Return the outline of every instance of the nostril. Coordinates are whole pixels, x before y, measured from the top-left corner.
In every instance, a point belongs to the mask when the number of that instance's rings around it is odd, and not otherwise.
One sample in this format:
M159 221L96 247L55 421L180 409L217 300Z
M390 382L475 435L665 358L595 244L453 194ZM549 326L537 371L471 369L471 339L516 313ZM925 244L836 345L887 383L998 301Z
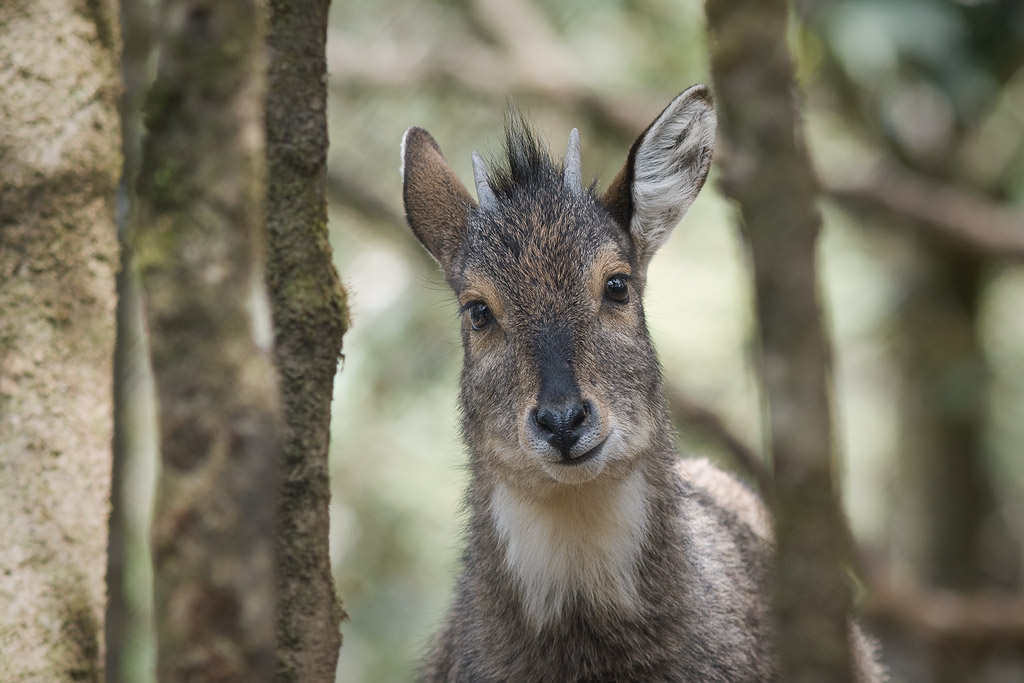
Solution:
M578 405L579 413L572 422L572 429L577 429L590 419L591 409L589 400L580 405Z
M559 430L559 420L557 414L552 410L548 408L545 408L534 411L534 419L536 423L543 432L547 432L551 434L557 434Z
M575 404L570 406L566 414L565 422L569 427L570 430L574 431L585 422L589 414L589 406L586 404Z

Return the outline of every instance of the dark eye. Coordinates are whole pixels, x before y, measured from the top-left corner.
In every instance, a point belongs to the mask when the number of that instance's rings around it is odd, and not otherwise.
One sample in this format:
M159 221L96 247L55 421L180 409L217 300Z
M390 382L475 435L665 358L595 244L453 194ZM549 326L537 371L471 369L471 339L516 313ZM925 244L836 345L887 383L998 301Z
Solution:
M468 309L471 325L474 330L480 331L487 327L491 322L493 318L491 311L487 305L481 302L475 302L468 305Z
M619 303L625 303L629 301L628 276L623 274L618 274L610 277L606 282L604 291L606 297L612 301Z

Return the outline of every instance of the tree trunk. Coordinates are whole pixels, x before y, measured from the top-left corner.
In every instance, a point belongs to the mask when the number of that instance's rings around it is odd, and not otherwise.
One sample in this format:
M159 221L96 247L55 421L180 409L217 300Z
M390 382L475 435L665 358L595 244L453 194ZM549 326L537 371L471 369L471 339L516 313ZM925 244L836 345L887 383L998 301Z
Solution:
M839 503L832 459L828 344L818 308L816 242L822 221L815 205L817 189L803 143L794 98L794 70L786 48L787 3L783 0L708 0L707 11L712 49L712 70L717 90L724 154L722 183L726 193L738 201L754 271L756 307L761 339L761 374L768 412L769 440L775 475L773 506L778 553L776 596L780 662L784 681L803 682L851 680L847 633L850 598L842 568L847 534Z
M159 681L270 681L273 664L275 592L273 530L276 501L276 470L280 455L276 372L271 359L272 325L263 276L264 32L263 5L255 0L231 0L203 5L181 0L165 0L159 5L158 72L147 102L148 135L143 146L132 241L144 293L157 398L162 465L153 535L153 547Z
M0 4L0 340L0 530L0 670L4 681L99 681L102 677L102 624L111 437L111 359L114 335L114 272L117 261L113 203L120 162L117 112L116 27L105 3L67 0L11 0Z
M340 643L339 623L342 615L334 590L329 558L329 499L328 443L333 383L347 321L346 304L328 241L325 193L327 146L325 45L329 0L271 0L268 39L270 51L266 124L268 171L266 214L267 226L267 270L275 328L275 355L280 377L285 422L280 495L276 537L279 572L278 644L275 680L279 682L333 682Z

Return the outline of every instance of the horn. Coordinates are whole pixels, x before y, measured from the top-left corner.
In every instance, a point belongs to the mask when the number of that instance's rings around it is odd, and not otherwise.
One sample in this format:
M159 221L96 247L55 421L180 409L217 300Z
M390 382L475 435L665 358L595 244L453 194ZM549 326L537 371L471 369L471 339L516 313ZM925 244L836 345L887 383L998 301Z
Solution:
M581 158L579 136L578 129L573 128L570 133L564 161L563 181L566 188L575 194L582 194Z
M475 150L472 154L473 163L474 177L480 207L487 211L492 211L496 208L497 202L493 190L489 187L487 170L483 160Z

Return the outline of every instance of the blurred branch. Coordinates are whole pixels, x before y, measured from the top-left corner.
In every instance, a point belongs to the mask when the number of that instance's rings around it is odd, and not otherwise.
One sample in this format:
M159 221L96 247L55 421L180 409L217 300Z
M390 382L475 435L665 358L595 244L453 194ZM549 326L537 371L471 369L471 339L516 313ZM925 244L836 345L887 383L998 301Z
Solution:
M772 477L759 454L729 428L717 413L685 396L678 388L670 385L667 390L671 416L675 421L696 426L724 447L741 469L753 477L757 482L759 490L764 494L768 494L773 487Z
M563 90L568 83L574 91L580 89L579 70L572 53L566 49L545 17L530 0L471 0L470 5L474 16L496 39L504 49L503 62L511 62L524 80L532 83L545 92Z
M496 34L497 47L472 39L442 48L427 43L362 41L335 30L329 33L328 63L333 85L357 83L378 87L407 88L432 84L449 88L453 83L479 95L503 100L513 93L541 96L562 109L584 113L594 124L630 141L660 110L664 96L638 91L608 95L587 85L543 19L530 4L517 0L511 16L499 11L494 0L474 0L474 10L486 28ZM920 234L984 256L1024 259L1024 216L998 202L956 186L941 183L891 164L860 174L819 168L821 189L842 204L879 210L910 220L910 225ZM715 155L720 158L724 149L720 146Z
M497 48L473 40L444 48L424 43L372 41L357 40L339 31L329 31L328 64L332 84L338 86L356 83L379 87L401 88L420 87L430 84L449 87L453 84L483 96L504 100L512 93L538 95L566 110L583 111L597 124L631 140L660 111L662 98L643 93L634 92L612 98L595 91L569 70L556 68L546 71L531 57L515 57ZM518 44L536 46L533 35Z
M347 173L333 168L329 168L326 181L326 193L330 202L334 202L347 206L371 221L383 223L397 231L406 232L404 216L393 208L385 199L374 193L372 189Z
M388 201L375 192L369 184L361 181L350 173L333 168L328 168L325 188L328 202L344 206L357 213L374 225L374 236L384 238L393 244L405 254L409 264L415 264L424 277L432 276L438 272L436 263L425 250L418 246L406 224L404 215L393 207ZM358 221L349 226L358 229Z
M865 608L865 616L875 621L893 624L925 640L945 645L952 641L977 644L1011 644L1019 648L1024 646L1024 595L990 592L967 595L923 585L907 575L892 576L876 567L871 576L872 596Z
M856 179L847 174L828 173L823 176L824 189L841 204L882 210L910 220L915 229L925 236L946 242L961 249L983 256L1024 259L1024 215L964 188L938 182L891 164L884 164Z

